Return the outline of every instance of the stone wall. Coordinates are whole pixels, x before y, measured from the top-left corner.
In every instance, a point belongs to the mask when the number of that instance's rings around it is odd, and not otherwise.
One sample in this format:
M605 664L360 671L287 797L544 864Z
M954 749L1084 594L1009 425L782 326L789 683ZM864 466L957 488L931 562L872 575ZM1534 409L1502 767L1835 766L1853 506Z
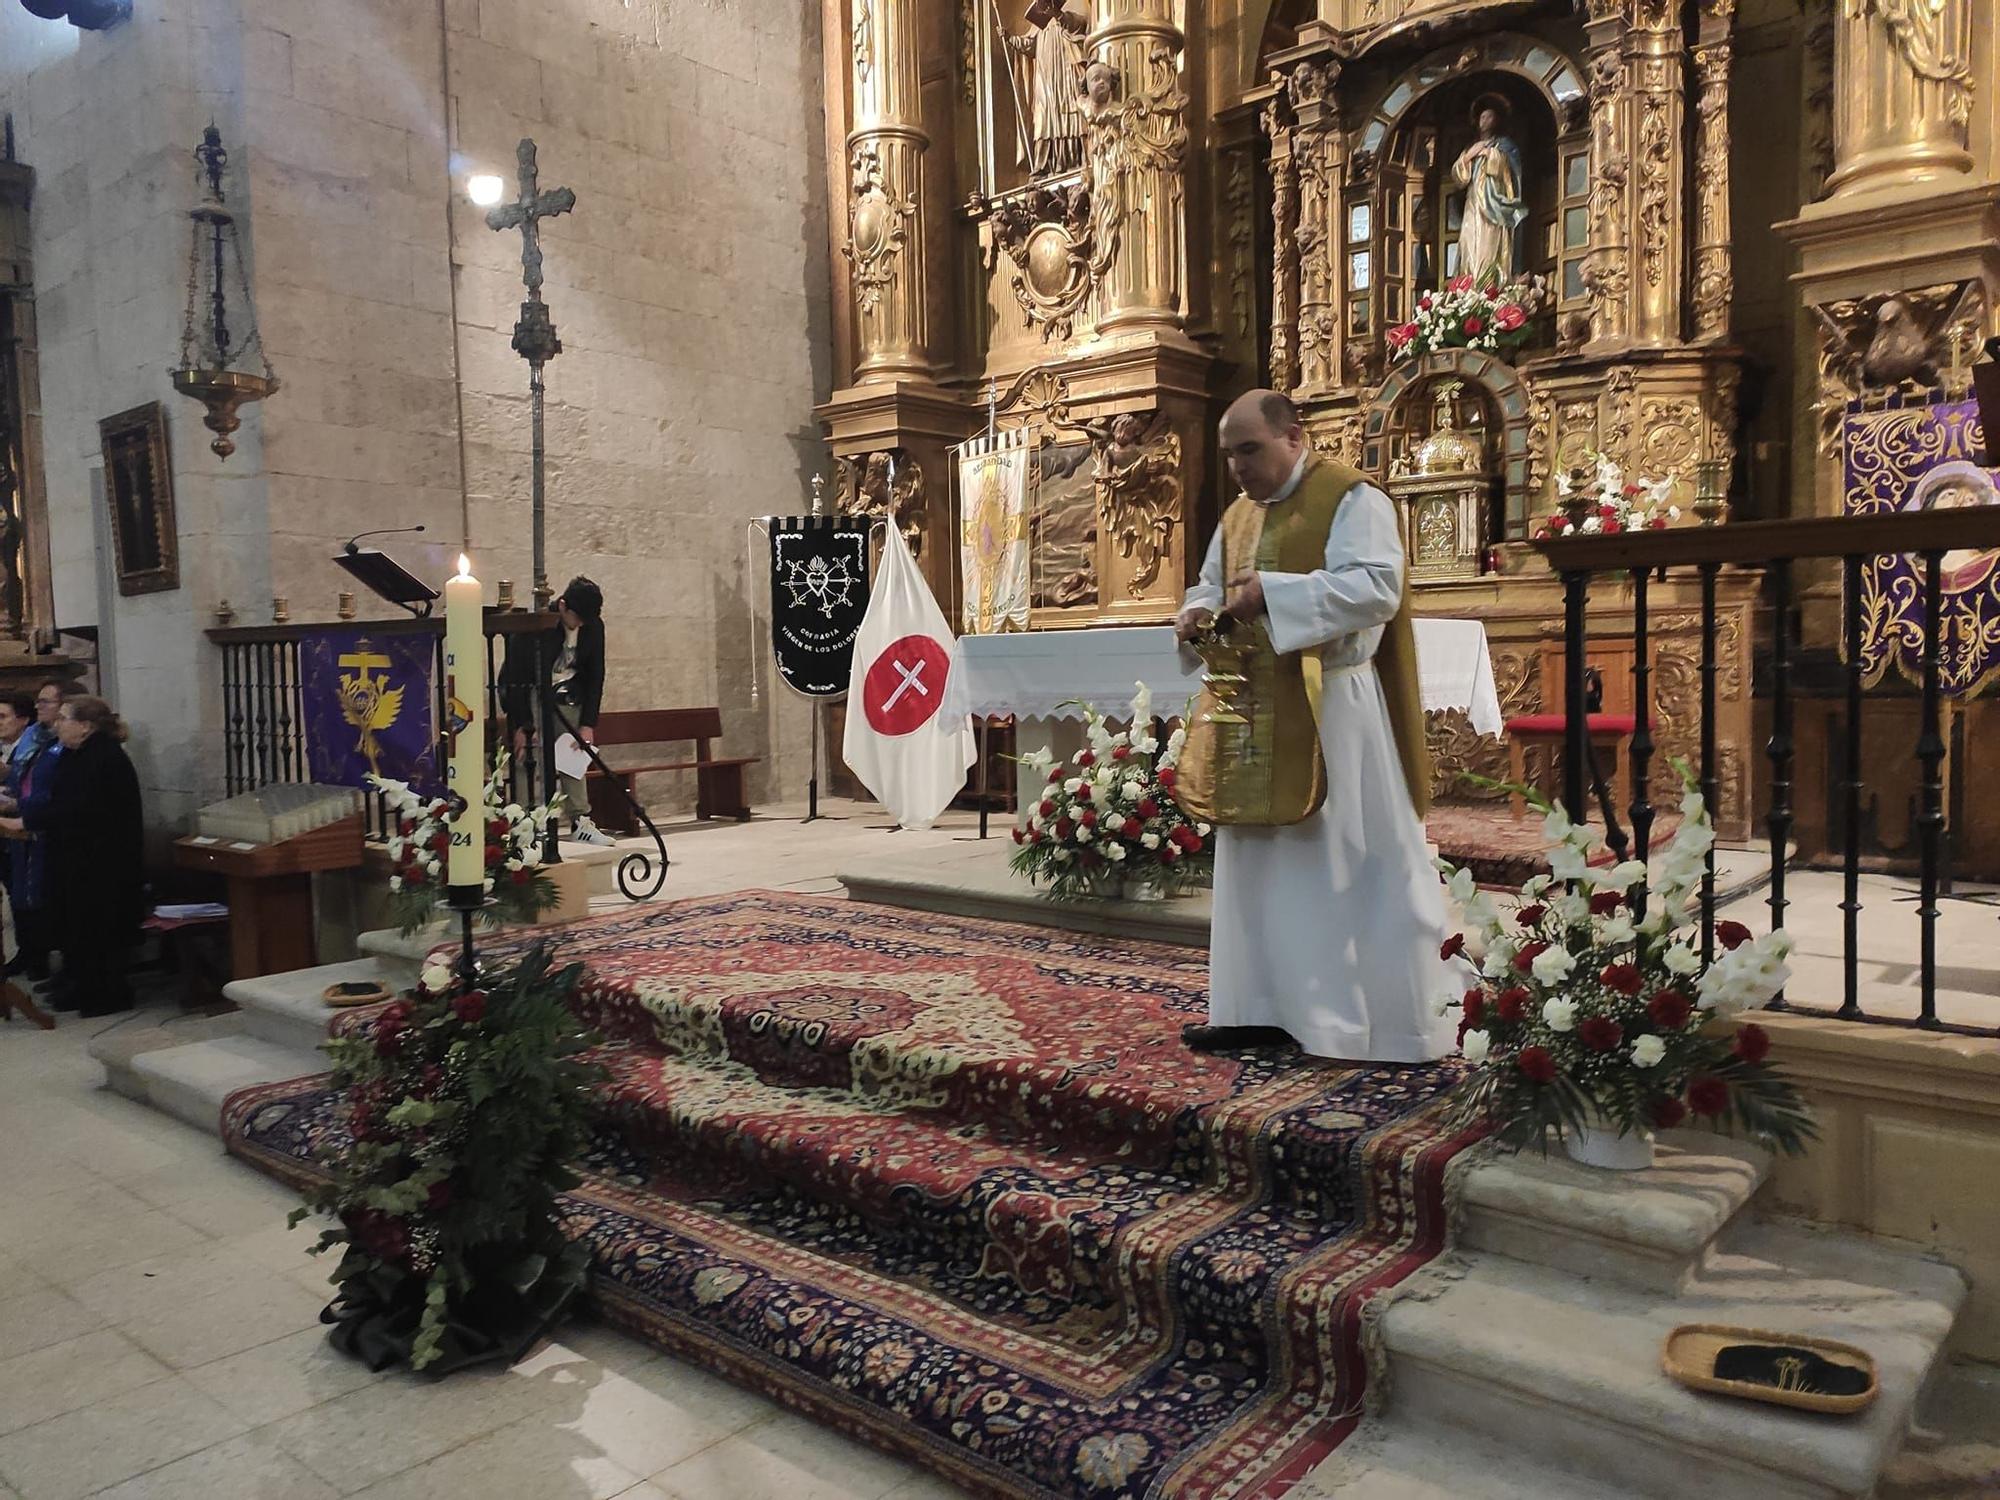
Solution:
M220 786L211 683L220 669L200 633L224 596L253 624L283 595L297 620L332 619L344 579L329 557L354 531L424 523L426 535L383 542L416 571L441 578L463 541L484 578L530 596L527 368L508 346L519 298L519 236L494 234L462 194L472 172L513 177L516 140L538 139L544 183L576 189L577 212L545 227L546 293L566 348L549 367L548 550L554 584L588 572L610 601L608 708L721 703L731 752L761 755L753 801L803 793L806 716L768 681L753 710L750 669L764 654L761 569L745 570L745 522L798 507L808 475L826 464L811 412L828 388L828 267L817 7L801 0L229 0L138 0L132 22L95 36L0 6L0 108L14 114L20 157L39 172L34 222L58 621L103 629L107 690L130 719L157 826L174 829ZM232 147L233 204L246 219L259 321L284 389L250 415L226 466L209 454L198 408L169 390L184 302L193 145L212 116ZM165 403L171 426L184 582L173 594L121 599L102 563L97 419L152 398ZM692 783L648 789L667 807L692 800Z

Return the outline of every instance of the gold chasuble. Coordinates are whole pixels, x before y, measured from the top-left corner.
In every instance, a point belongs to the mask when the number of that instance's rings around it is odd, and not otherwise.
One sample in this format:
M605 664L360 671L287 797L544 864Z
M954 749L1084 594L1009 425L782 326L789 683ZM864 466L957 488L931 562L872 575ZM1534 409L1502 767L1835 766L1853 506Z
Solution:
M1175 798L1193 815L1221 826L1268 826L1298 823L1319 810L1329 791L1318 726L1323 667L1316 650L1279 653L1271 642L1267 619L1233 623L1228 640L1239 643L1241 684L1223 696L1204 684L1179 763ZM1225 582L1247 571L1307 574L1323 568L1329 533L1346 494L1367 479L1351 466L1314 459L1291 496L1265 505L1240 495L1226 511L1222 525L1222 576ZM1373 657L1412 805L1420 819L1429 809L1431 775L1406 585Z

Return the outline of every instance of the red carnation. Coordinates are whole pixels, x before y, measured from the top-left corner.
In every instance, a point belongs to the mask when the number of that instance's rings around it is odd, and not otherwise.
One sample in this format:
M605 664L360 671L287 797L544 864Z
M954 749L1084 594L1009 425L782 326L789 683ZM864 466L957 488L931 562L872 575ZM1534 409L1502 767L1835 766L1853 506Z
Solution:
M1176 862L1180 856L1180 852L1171 842L1162 845L1158 852L1163 863L1170 864Z
M1480 988L1474 987L1465 991L1462 1003L1465 1022L1468 1027L1481 1024L1485 1011L1485 994Z
M1723 1114L1728 1104L1728 1086L1722 1079L1704 1075L1691 1080L1687 1088L1687 1103L1697 1115L1714 1117Z
M1024 829L1017 827L1012 830L1012 837L1014 842L1018 845L1025 842Z
M1039 804L1039 813L1044 818L1052 817L1056 811L1056 807L1053 801L1045 798Z
M1642 492L1642 488L1638 483L1628 482L1623 486L1622 493L1628 498L1637 498Z
M1601 1053L1613 1051L1623 1039L1623 1029L1618 1023L1605 1016L1591 1016L1578 1023L1577 1032L1579 1038L1590 1050Z
M508 821L503 817L496 817L489 820L487 827L489 839L500 839L505 838L509 831Z
M1059 765L1051 770L1047 779L1050 784L1062 782L1065 778L1066 767Z
M1078 801L1089 803L1093 798L1093 788L1088 782L1079 787L1075 795Z
M1755 1024L1745 1024L1738 1030L1735 1040L1735 1053L1744 1061L1753 1065L1762 1063L1769 1054L1771 1046L1770 1034L1763 1028Z
M1743 924L1733 920L1725 920L1715 923L1715 937L1726 949L1733 950L1752 939L1753 933Z
M1122 828L1123 836L1129 839L1138 839L1142 834L1144 830L1142 821L1135 817L1128 817L1125 821Z
M485 848L485 860L489 866L504 860L504 850L501 845L490 843Z
M477 1023L486 1014L487 998L483 991L473 990L458 996L452 1000L451 1005L454 1015L462 1022L469 1024Z
M1497 996L1495 1004L1496 1013L1501 1020L1511 1022L1520 1021L1525 1017L1528 1005L1532 997L1529 989L1517 985L1504 990Z
M1600 529L1603 534L1620 534L1624 529L1623 523L1617 519L1613 518L1605 521Z
M1616 891L1600 891L1591 896L1589 902L1591 914L1595 916L1605 916L1616 912L1624 902L1623 894Z
M1199 835L1190 830L1188 839L1185 844L1186 851L1190 854L1199 853L1203 847L1203 840Z
M1130 753L1130 747L1122 744L1113 747L1111 755L1114 760L1122 760L1128 757Z
M1536 958L1549 948L1550 944L1543 940L1535 940L1524 945L1515 956L1513 965L1517 971L1525 973L1530 971Z
M1464 933L1455 933L1445 940L1440 947L1440 960L1448 960L1456 956L1464 950L1466 943Z
M1054 827L1055 837L1060 841L1067 841L1072 837L1075 825L1067 818L1058 819Z
M1092 750L1086 749L1079 753L1076 759L1076 763L1079 768L1089 768L1095 764L1096 757Z
M1691 1003L1686 995L1676 989L1664 989L1655 993L1647 1003L1648 1016L1655 1025L1665 1030L1676 1030L1685 1024L1692 1012Z
M442 854L446 852L449 846L449 835L447 831L440 831L432 839L431 846L435 853Z
M1476 336L1484 330L1484 320L1477 316L1469 316L1464 319L1463 327L1466 334Z
M1539 1084L1553 1080L1558 1070L1553 1057L1546 1047L1532 1045L1522 1049L1517 1057L1517 1064L1521 1072L1532 1081Z
M427 1206L432 1212L443 1211L450 1203L452 1194L449 1180L445 1179L432 1184L427 1193Z
M512 883L518 886L524 886L530 883L533 877L530 869L522 867L509 872Z
M1162 767L1158 772L1158 779L1163 788L1170 790L1174 787L1177 779L1177 773L1174 767Z
M1667 516L1654 516L1647 524L1650 529L1666 529L1669 524Z
M1078 821L1081 827L1094 829L1098 821L1098 815L1094 809L1087 807L1079 814Z
M1153 799L1148 797L1141 799L1136 808L1138 816L1143 819L1150 819L1156 817L1159 812L1158 803Z
M1517 920L1522 927L1532 927L1541 921L1547 909L1541 904L1531 904L1520 909L1517 914Z
M1650 1121L1656 1128L1667 1129L1680 1125L1686 1119L1687 1107L1677 1098L1665 1096L1654 1101L1649 1110Z
M1614 504L1608 502L1600 504L1598 508L1598 515L1605 520L1617 516L1617 508Z
M1644 983L1643 976L1637 965L1627 962L1609 964L1602 969L1599 976L1600 980L1607 988L1627 997L1636 996Z

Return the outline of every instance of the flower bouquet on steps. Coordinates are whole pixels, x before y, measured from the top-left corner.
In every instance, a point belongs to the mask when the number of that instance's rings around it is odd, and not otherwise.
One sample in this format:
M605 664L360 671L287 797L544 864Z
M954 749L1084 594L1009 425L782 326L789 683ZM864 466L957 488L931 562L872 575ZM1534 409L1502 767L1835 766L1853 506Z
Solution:
M560 793L543 806L530 810L508 800L510 757L504 748L496 754L482 797L486 835L484 887L493 904L482 909L476 916L483 925L528 924L559 901L555 885L542 866L542 849L547 826L561 805ZM382 795L397 828L386 844L393 868L389 884L389 913L400 931L406 936L435 921L446 893L444 875L449 839L449 810L444 798L424 798L402 782L371 775L370 782Z
M581 965L555 971L540 945L512 968L480 975L476 986L440 962L426 964L416 990L324 1046L334 1062L333 1083L347 1095L348 1137L325 1161L332 1178L291 1215L293 1225L317 1211L336 1217L312 1252L346 1246L332 1277L338 1291L322 1314L336 1346L378 1370L398 1361L435 1374L490 1359L513 1360L552 1324L586 1280L588 1251L564 1235L556 1195L577 1182L569 1167L586 1142L590 1088L596 1076L576 1055L591 1042L569 1007Z
M1151 884L1168 893L1208 884L1212 876L1211 826L1189 817L1174 798L1176 767L1186 732L1177 726L1163 746L1151 732L1151 692L1141 683L1130 707L1131 728L1114 733L1097 709L1084 703L1087 743L1072 762L1058 763L1046 749L1021 758L1020 763L1046 776L1040 799L1024 805L1012 834L1017 847L1010 862L1013 870L1061 898L1112 895L1125 883Z
M1440 862L1468 930L1445 941L1446 958L1462 953L1480 965L1480 982L1445 1007L1460 1009L1459 1046L1472 1069L1458 1103L1463 1119L1488 1123L1506 1145L1542 1145L1554 1134L1576 1154L1579 1135L1645 1142L1648 1128L1677 1126L1691 1116L1756 1136L1789 1154L1802 1151L1815 1129L1795 1086L1768 1064L1769 1034L1755 1024L1734 1024L1740 1012L1765 1006L1783 988L1792 941L1782 930L1760 937L1733 920L1716 923L1716 958L1704 964L1695 914L1688 912L1715 836L1702 798L1690 784L1681 805L1682 822L1640 910L1634 909L1648 871L1640 861L1592 867L1601 840L1538 793L1529 794L1545 815L1551 870L1522 886L1518 910L1502 911L1466 871Z

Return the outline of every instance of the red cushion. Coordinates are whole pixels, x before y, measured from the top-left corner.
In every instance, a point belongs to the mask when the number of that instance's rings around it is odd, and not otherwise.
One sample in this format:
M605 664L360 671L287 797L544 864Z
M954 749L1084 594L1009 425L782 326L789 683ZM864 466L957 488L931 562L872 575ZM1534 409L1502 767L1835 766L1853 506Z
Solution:
M1561 714L1537 714L1513 717L1505 722L1505 731L1510 734L1527 735L1548 735L1565 733L1567 729L1566 717ZM1594 734L1630 735L1636 731L1637 723L1635 714L1587 714L1585 720L1587 731Z

